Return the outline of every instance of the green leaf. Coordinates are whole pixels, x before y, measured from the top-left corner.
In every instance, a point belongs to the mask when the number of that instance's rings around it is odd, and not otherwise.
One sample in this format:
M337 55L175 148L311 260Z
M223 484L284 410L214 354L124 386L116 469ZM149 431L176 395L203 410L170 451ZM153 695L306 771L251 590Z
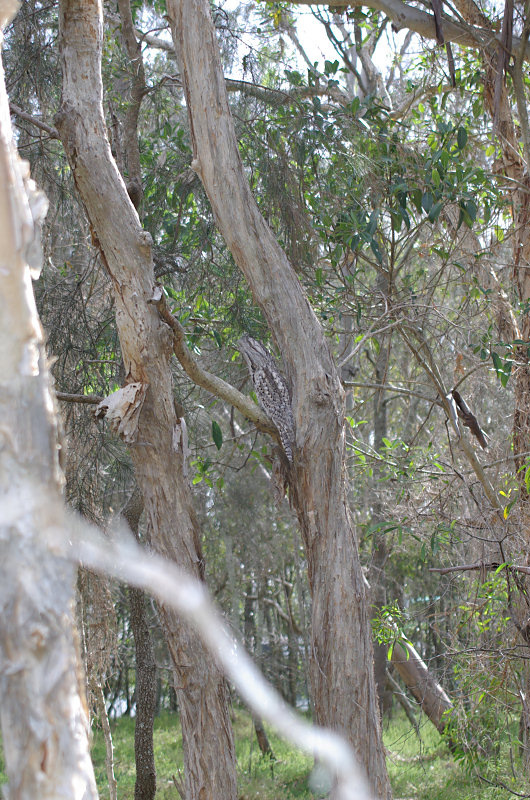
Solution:
M461 151L465 146L468 139L468 135L467 130L463 127L459 127L457 134L457 141L458 147Z
M428 214L428 218L430 222L434 222L438 217L443 206L443 201L439 201L432 206Z
M468 200L465 204L465 209L472 223L475 221L477 214L478 209L476 203L472 200Z
M223 440L222 431L218 423L214 419L212 422L212 437L215 444L218 450L220 450L222 446Z
M421 204L425 212L428 214L433 204L433 196L431 192L427 191L422 196Z
M382 263L383 258L382 253L377 242L373 239L371 239L370 244L370 246L378 262L378 263Z
M421 212L422 208L422 193L420 189L414 189L410 192L410 196L418 212Z
M511 372L512 365L512 361L508 360L504 362L504 369L503 373L498 377L500 377L501 385L506 388Z
M504 371L503 366L502 360L498 354L499 353L493 352L491 354L494 367L498 375L502 372Z

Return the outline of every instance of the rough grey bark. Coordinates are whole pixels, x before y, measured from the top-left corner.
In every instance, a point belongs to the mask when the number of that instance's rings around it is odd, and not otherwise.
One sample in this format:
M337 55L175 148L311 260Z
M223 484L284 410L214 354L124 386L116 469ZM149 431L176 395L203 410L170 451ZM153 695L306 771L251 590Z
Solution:
M129 587L129 593L131 626L135 642L136 678L135 752L136 777L135 786L135 800L153 800L156 792L156 772L153 733L157 699L157 671L153 643L149 628L146 607L146 597L142 591L134 587ZM143 510L143 499L140 492L136 489L124 508L122 513L135 537L139 541L139 523Z
M137 407L137 422L128 429L137 482L143 496L152 547L197 577L203 577L203 568L198 527L191 503L191 493L183 472L182 452L173 446L173 433L177 424L173 401L170 367L172 343L168 330L149 301L153 294L154 279L150 237L142 228L110 151L102 108L101 56L102 42L102 9L100 1L64 0L60 6L60 51L63 80L61 108L56 121L75 181L89 218L94 236L112 283L116 307L116 318L128 386L133 382L141 385L141 400ZM161 608L161 616L175 673L183 731L187 800L236 797L235 751L223 675L207 654L197 634L169 609Z
M135 761L136 765L135 800L153 800L156 792L156 770L154 752L153 729L156 706L157 687L156 682L156 665L153 646L147 621L146 608L146 597L141 590L129 588L131 624L135 641L136 669L136 705L135 728Z
M59 796L78 800L95 800L97 793L89 752L86 702L74 640L73 605L76 567L61 554L68 533L61 512L61 477L56 419L40 324L32 291L30 266L37 272L43 260L35 238L46 207L45 197L36 191L26 164L19 160L14 147L3 68L0 60L0 506L2 510L0 518L0 720L8 781L7 796L15 800L55 800ZM2 31L16 10L17 4L0 0L0 46L3 40Z
M248 282L282 354L291 389L296 432L296 440L288 478L305 545L313 601L311 663L312 694L317 722L342 732L353 745L379 797L391 797L383 751L373 670L373 653L365 582L361 569L355 533L347 505L343 467L344 445L344 393L322 330L295 273L255 203L239 155L215 34L207 0L168 0L168 10L189 113L194 160L191 165L199 175L207 193L220 231Z
M379 492L381 487L377 485L381 480L381 469L378 461L374 467L374 492L372 516L372 523L374 527L372 542L372 556L370 565L369 580L371 587L371 598L374 616L387 602L385 570L388 554L386 535L382 529L384 521L384 513ZM387 435L387 418L386 393L384 389L377 389L374 395L373 407L374 417L374 449L379 453L383 447L383 440ZM387 648L385 644L375 642L374 647L374 670L380 711L383 711L384 694L387 681ZM374 384L383 386L386 382L389 359L389 342L384 338L379 342L380 347L375 366ZM387 286L378 287L385 291Z

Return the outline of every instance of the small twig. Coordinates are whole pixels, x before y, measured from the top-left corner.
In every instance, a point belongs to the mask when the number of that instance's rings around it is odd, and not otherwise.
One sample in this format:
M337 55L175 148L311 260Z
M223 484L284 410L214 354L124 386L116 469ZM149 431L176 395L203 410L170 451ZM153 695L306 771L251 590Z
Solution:
M482 781L490 786L501 788L513 795L520 798L530 798L530 794L524 793L520 793L511 788L503 782L499 780L493 781L489 780L479 773L477 773L478 778Z
M502 512L502 505L491 483L485 473L482 465L476 455L473 447L464 435L458 422L453 416L447 392L444 386L443 380L432 355L431 351L420 330L410 325L405 332L404 326L398 327L398 331L405 342L414 355L418 363L429 377L438 392L446 414L457 434L460 446L480 483L492 507ZM412 341L408 335L410 331L418 343L417 347ZM422 354L421 350L425 351L426 357Z
M359 382L343 380L342 383L345 388L362 388L380 390L384 390L387 392L393 392L404 395L416 397L428 403L442 407L441 401L437 398L428 397L418 392L389 384L382 384L366 382Z

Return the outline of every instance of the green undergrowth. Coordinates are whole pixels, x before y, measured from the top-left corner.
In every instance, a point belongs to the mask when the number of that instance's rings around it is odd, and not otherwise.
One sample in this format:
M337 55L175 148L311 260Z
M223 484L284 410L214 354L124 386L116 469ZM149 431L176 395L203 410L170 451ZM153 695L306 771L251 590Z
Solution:
M465 762L454 759L444 742L431 724L426 719L421 723L419 737L402 714L397 713L384 723L384 738L388 756L388 765L395 800L500 800L511 796L505 789L488 786L467 769ZM309 784L312 772L312 761L268 731L270 742L275 755L274 762L261 756L255 736L251 719L247 712L237 708L233 715L239 776L239 800L312 800L323 795L310 790ZM182 739L176 714L163 713L155 720L155 749L157 776L157 800L180 800L172 778L183 767ZM133 800L135 776L134 761L134 719L122 718L112 724L115 759L115 773L118 784L118 800ZM101 731L95 728L92 754L101 799L109 798L105 768L105 747ZM3 751L0 745L0 783L5 783ZM513 786L515 790L526 796L522 786Z
M466 762L453 757L446 743L430 722L424 717L420 723L419 735L413 730L406 717L400 713L396 713L383 724L384 741L387 752L387 764L393 791L394 800L499 800L510 796L507 792L498 788L486 785L467 767Z
M395 800L499 800L508 796L506 791L486 785L467 770L465 763L454 759L443 740L427 719L421 724L419 737L412 729L406 718L399 712L384 723L384 738L388 756L388 765ZM239 776L239 800L312 800L323 795L310 790L309 784L312 772L312 760L286 744L267 729L275 760L262 757L256 741L251 718L244 710L236 709L233 715ZM180 800L172 779L178 768L182 769L182 743L179 725L175 715L164 713L157 718L155 725L155 747L158 791L156 800ZM132 800L134 796L134 720L122 719L113 724L113 732L119 800ZM104 744L100 731L95 731L93 756L101 798L107 797Z

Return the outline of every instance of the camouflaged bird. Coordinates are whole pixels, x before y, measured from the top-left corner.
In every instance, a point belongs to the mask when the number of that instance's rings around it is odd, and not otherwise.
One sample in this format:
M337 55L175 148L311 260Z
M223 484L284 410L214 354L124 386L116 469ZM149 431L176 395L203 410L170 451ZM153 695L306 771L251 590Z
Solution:
M289 462L293 463L293 448L295 440L294 419L291 406L291 399L286 380L280 372L274 359L261 343L252 337L245 335L237 342L237 346L244 358L249 370L258 402L260 406L277 428L283 449Z

